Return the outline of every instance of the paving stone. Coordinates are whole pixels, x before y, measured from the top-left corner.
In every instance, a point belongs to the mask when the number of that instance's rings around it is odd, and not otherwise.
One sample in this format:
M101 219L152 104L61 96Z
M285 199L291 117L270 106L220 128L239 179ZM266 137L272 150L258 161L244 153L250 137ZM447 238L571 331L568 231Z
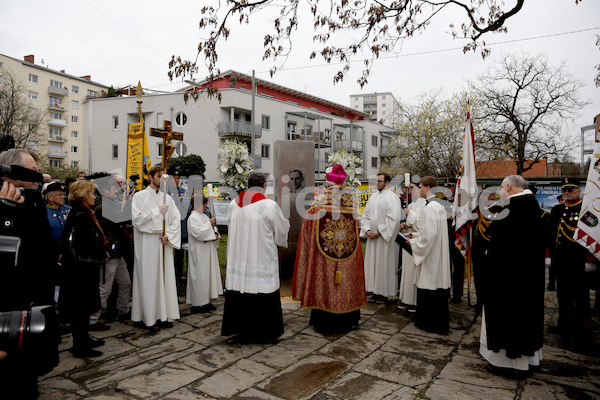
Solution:
M200 391L216 398L229 398L233 396L237 393L245 390L277 372L275 369L269 367L251 360L242 359L233 365L218 372L194 385L194 388Z
M391 336L379 333L360 329L353 331L321 349L318 353L334 358L339 359L353 363L357 363L385 343Z
M260 352L250 357L253 361L261 362L274 367L283 368L293 363L299 359L308 355L329 343L326 339L309 335L299 334L287 340L283 341Z
M378 304L369 302L365 307L361 308L361 316L364 315L373 315L375 314L384 307L384 304Z
M287 368L265 382L262 383L258 386L267 392L284 399L295 400L309 399L329 384L334 381L351 366L344 362L321 356L310 356Z
M236 342L230 340L195 353L182 358L179 361L189 366L205 372L210 372L215 371L239 360L247 357L264 349L268 345L254 344L246 344L242 345Z
M333 384L329 388L326 392L329 398L342 400L349 399L364 400L381 399L400 389L401 385L396 384L378 379L371 376L353 372L350 372L342 377Z
M67 392L77 394L82 396L88 393L81 386L70 380L63 377L54 377L56 378L46 379L38 383L38 389L40 393L40 399L46 398L46 394L57 389L66 391Z
M70 371L83 366L87 363L84 359L74 358L70 351L63 351L59 353L59 364L51 371L47 374L39 378L38 377L38 381L42 381L48 378L60 375L67 371Z
M236 400L283 400L279 397L276 397L262 391L257 390L257 389L252 388L236 396Z
M179 336L179 337L191 340L202 345L207 346L218 344L228 339L228 336L221 336L221 320L218 321L186 333Z
M280 341L287 339L308 328L309 326L309 318L303 317L293 313L288 314L284 315L284 333L277 340Z
M203 327L209 325L218 321L222 321L222 316L216 314L210 313L193 313L188 316L181 319L181 321L187 324L197 327Z
M427 332L418 328L411 322L405 326L402 330L403 333L408 333L417 335L430 337L437 338L443 338L449 341L459 343L465 334L465 331L456 329L450 329L447 335L443 335Z
M199 399L208 400L216 400L215 398L211 397L189 388L190 387L185 387L168 394L161 399L166 400L195 400Z
M600 399L600 393L594 393L570 386L562 386L557 384L553 384L535 379L526 379L520 399L523 400L559 400L582 399Z
M47 389L38 390L40 394L38 398L45 400L74 400L82 398L85 394L84 393L80 394L72 393L68 391L60 389L47 388ZM85 396L89 399L90 397Z
M420 358L435 361L442 361L454 350L457 344L446 340L442 337L437 338L407 334L400 332L389 339L381 348L382 351L397 353L416 356Z
M117 386L118 390L128 393L137 397L148 399L152 399L181 388L186 385L203 377L204 373L195 369L178 362L179 363L168 363L159 369L147 374L140 374L121 380Z
M417 399L417 395L421 389L419 388L420 384L415 388L417 389L405 386L386 397L381 400L413 400Z
M531 377L543 380L596 393L600 393L600 359L571 352L560 348L556 348L545 346L542 350L543 359L540 364L540 367L534 370Z
M443 369L437 378L450 380L472 385L477 386L509 390L516 390L518 381L494 375L485 370L488 362L481 357L477 358L467 357L455 354L450 361Z
M283 314L284 313L293 312L300 309L300 302L295 302L293 303L286 303L281 305Z
M403 328L409 323L408 319L397 314L381 315L378 314L373 316L363 323L359 328L373 331L385 334L392 335L396 333Z
M478 322L468 329L461 342L457 353L464 356L468 356L476 358L480 358L481 356L479 353L480 344L480 340L481 325Z
M122 357L100 363L95 363L85 369L70 375L71 379L92 391L98 390L131 376L157 369L162 365L182 357L190 353L201 350L203 347L190 341L175 338L166 342L148 347L137 351Z
M161 329L156 332L151 332L143 328L136 328L135 330L129 331L119 336L121 339L130 344L137 347L144 348L154 344L159 343L164 341L175 337L174 333L171 332L165 329Z
M433 363L415 359L402 354L391 353L378 350L355 366L354 370L360 372L411 387L428 382L437 372L440 368Z
M126 393L119 392L117 393L111 392L109 393L103 393L98 395L94 395L87 397L87 398L95 400L129 400L127 399L135 400L135 398L125 394Z
M436 379L434 383L424 392L426 398L433 399L456 400L514 400L516 397L516 386L511 390L468 384L445 379Z

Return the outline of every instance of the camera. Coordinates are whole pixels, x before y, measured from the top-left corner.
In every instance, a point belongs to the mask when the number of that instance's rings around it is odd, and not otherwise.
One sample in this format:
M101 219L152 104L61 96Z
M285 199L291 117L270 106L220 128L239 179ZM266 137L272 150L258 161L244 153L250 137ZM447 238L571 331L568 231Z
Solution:
M22 363L28 362L37 375L43 375L51 371L58 363L57 339L58 337L56 315L53 305L33 307L29 310L5 312L0 313L0 348L8 353L8 358L1 362L10 362L10 360L17 360Z
M9 166L5 165L0 165L0 178L10 178L10 179L23 181L41 183L43 182L43 175L31 169L26 168L18 165L13 165Z
M23 310L0 312L0 350L8 352L8 358L0 362L3 368L11 368L11 365L27 365L29 370L37 375L42 375L51 371L58 363L58 323L54 306L50 305L34 306L28 310ZM9 270L16 268L20 244L20 238L11 236L0 236L0 258L3 266Z

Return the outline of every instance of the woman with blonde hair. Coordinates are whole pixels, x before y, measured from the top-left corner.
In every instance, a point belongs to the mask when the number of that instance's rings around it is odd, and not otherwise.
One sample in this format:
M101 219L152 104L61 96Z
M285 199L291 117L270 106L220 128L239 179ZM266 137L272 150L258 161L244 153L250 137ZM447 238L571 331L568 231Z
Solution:
M103 354L93 348L103 345L105 341L93 339L89 335L89 323L90 315L101 308L99 288L99 270L108 257L106 249L106 239L93 210L96 197L96 184L86 180L80 180L72 184L69 193L69 202L72 208L66 221L62 239L62 262L65 273L65 280L61 293L60 305L62 310L70 320L73 334L73 355L78 358L95 357Z

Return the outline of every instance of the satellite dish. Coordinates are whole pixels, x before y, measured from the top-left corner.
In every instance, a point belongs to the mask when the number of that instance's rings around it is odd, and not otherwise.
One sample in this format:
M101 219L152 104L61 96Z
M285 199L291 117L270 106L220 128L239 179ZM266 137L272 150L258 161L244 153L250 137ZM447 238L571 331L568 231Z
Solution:
M187 153L187 146L182 142L181 142L177 144L175 150L176 155L179 157L185 156Z

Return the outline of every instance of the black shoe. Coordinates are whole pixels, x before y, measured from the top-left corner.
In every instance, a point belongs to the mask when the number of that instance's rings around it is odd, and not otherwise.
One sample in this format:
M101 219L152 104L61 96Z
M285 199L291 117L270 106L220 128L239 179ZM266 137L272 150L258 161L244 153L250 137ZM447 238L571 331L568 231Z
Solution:
M131 319L131 311L128 312L124 314L119 314L118 319L121 322L130 321Z
M97 357L102 356L103 353L97 350L96 350L89 348L88 349L84 349L72 350L73 356L76 358L80 358Z
M90 348L94 348L99 347L105 344L105 341L101 339L97 339L91 338L88 341L88 345Z
M156 324L161 328L172 328L174 326L172 322L168 321L160 321Z
M557 334L564 338L568 337L569 335L568 330L565 329L558 324L554 325L552 325L548 327L548 332L553 334Z
M94 324L89 326L88 331L106 331L110 329L110 326L107 325L101 322L98 322Z
M505 377L511 379L521 380L526 378L529 374L529 371L521 370L510 368L499 367L489 364L485 367L487 371L495 375Z
M209 303L203 307L205 308L205 309L209 311L215 310L218 308L211 303Z
M204 307L206 306L192 306L191 309L192 313L205 313L209 311L209 310Z

